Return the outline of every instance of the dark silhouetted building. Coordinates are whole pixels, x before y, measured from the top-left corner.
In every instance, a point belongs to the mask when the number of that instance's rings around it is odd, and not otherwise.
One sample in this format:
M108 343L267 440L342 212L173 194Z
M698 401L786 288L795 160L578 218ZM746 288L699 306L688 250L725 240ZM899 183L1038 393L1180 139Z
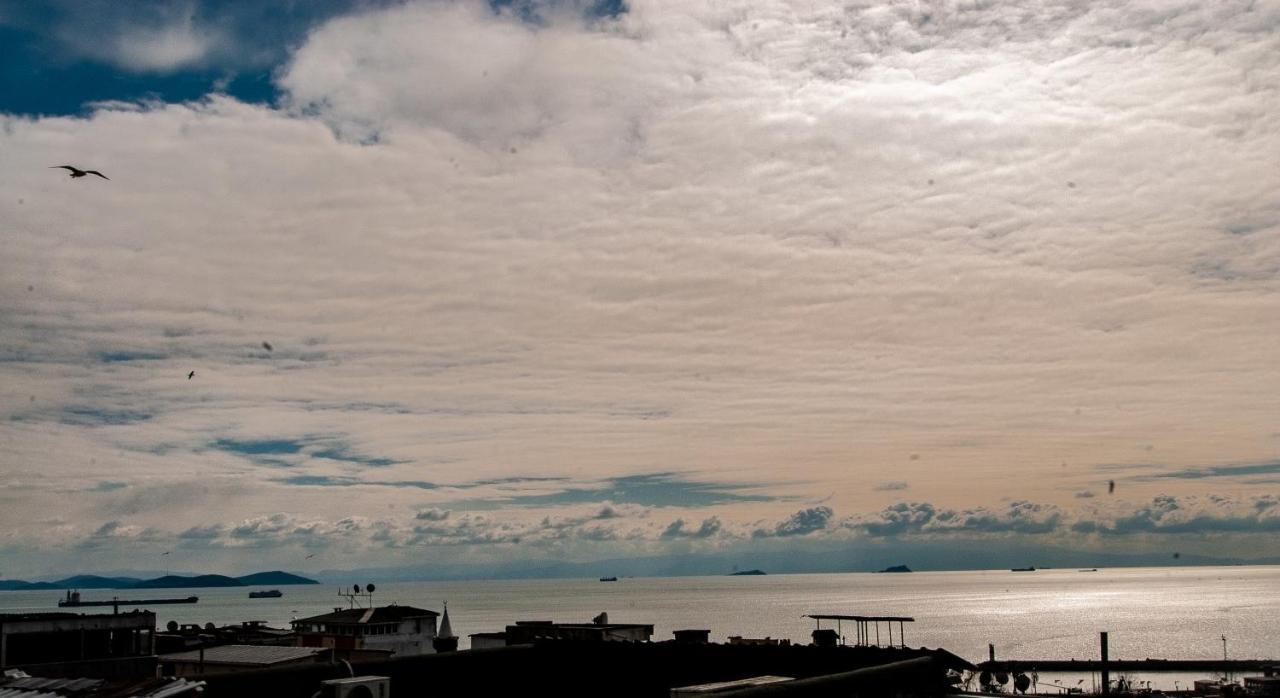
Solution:
M328 662L333 654L333 649L318 647L296 647L249 645L220 645L158 656L161 674L168 676L198 676L207 674L236 672L311 663Z
M62 662L113 661L154 655L155 614L147 610L116 614L37 613L25 614L0 614L0 667L25 666Z

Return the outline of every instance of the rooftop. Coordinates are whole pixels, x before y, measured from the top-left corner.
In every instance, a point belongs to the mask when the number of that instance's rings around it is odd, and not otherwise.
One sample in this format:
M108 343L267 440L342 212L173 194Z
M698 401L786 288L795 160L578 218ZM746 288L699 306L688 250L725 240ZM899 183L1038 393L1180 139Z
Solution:
M139 615L154 615L151 611L134 610L120 613L100 613L92 614L65 612L4 613L0 613L0 623L11 622L61 620L84 618L130 616Z
M341 610L326 614L293 620L292 625L315 623L342 624L368 624L400 622L407 619L423 617L435 617L440 615L434 611L408 606L391 605L369 609L360 608Z
M17 677L0 677L0 698L53 698L88 697L99 698L165 696L186 696L205 683L179 678L157 678L114 680L79 678L54 678L24 676Z
M276 646L244 645L224 645L205 648L203 652L203 661L208 664L256 666L265 666L311 658L317 654L327 652L327 648ZM201 662L201 650L193 650L159 656L159 662Z

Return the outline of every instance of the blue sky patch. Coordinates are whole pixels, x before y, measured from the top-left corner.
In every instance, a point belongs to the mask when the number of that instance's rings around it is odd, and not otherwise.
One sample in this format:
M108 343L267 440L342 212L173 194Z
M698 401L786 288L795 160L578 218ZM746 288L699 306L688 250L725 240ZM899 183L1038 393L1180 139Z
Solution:
M305 444L303 441L283 438L256 440L240 440L224 438L212 441L211 446L218 449L246 456L273 455L284 455L300 453Z
M105 409L82 405L74 405L63 408L61 412L61 422L68 425L91 426L118 425L135 423L151 419L153 415L149 413L137 410L121 409Z
M0 1L0 112L26 115L87 116L94 102L190 102L218 92L248 103L275 104L281 97L273 76L288 60L289 52L305 41L308 33L335 17L397 4L397 0L318 0L294 3L246 2L235 0L195 0L189 3L162 2L158 0L49 2ZM545 9L578 8L587 19L611 18L628 11L624 0L489 0L494 12L507 12L531 24L544 24ZM139 58L135 44L149 36L197 38L201 49L168 60Z
M371 481L345 476L305 475L298 475L275 479L277 483L299 486L334 487L372 486L399 488L407 488L431 490L439 487L435 484L430 482L413 480L393 481Z
M97 353L98 360L104 363L111 363L141 361L149 361L162 360L168 358L167 356L160 354L148 352L130 351L106 351Z
M1200 468L1193 468L1147 476L1139 479L1199 479L1225 477L1253 476L1258 475L1280 474L1280 460L1261 463L1211 466Z
M701 507L732 503L776 501L777 497L743 491L757 486L745 483L697 482L682 479L678 474L669 472L619 477L607 480L598 488L568 488L553 493L493 498L450 503L460 508L486 509L507 506L533 507L611 502L648 506Z
M311 454L313 457L340 461L373 467L386 467L405 462L383 457L371 457L353 453L345 445L336 445L322 449Z

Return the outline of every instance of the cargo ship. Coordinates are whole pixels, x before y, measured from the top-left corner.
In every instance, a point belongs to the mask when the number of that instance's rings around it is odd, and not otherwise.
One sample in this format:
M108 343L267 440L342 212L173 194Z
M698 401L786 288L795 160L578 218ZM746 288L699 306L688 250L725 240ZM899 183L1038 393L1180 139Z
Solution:
M151 599L123 599L113 598L109 600L83 600L78 591L68 591L66 598L57 602L58 607L116 606L145 606L163 604L193 604L198 602L198 596L192 596L181 598Z
M253 591L249 592L249 598L278 598L283 596L282 592L276 588L271 590Z

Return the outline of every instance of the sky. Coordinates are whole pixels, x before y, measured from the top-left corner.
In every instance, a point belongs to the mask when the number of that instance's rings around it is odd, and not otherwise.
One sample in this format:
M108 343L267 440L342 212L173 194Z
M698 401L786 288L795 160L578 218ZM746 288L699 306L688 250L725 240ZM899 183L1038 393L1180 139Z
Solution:
M213 572L582 561L667 555L778 556L793 551L901 550L908 565L942 564L939 551L1060 549L1112 555L1280 557L1280 1L784 0L162 2L0 0L0 578L118 569ZM69 177L63 163L99 170L110 179Z

